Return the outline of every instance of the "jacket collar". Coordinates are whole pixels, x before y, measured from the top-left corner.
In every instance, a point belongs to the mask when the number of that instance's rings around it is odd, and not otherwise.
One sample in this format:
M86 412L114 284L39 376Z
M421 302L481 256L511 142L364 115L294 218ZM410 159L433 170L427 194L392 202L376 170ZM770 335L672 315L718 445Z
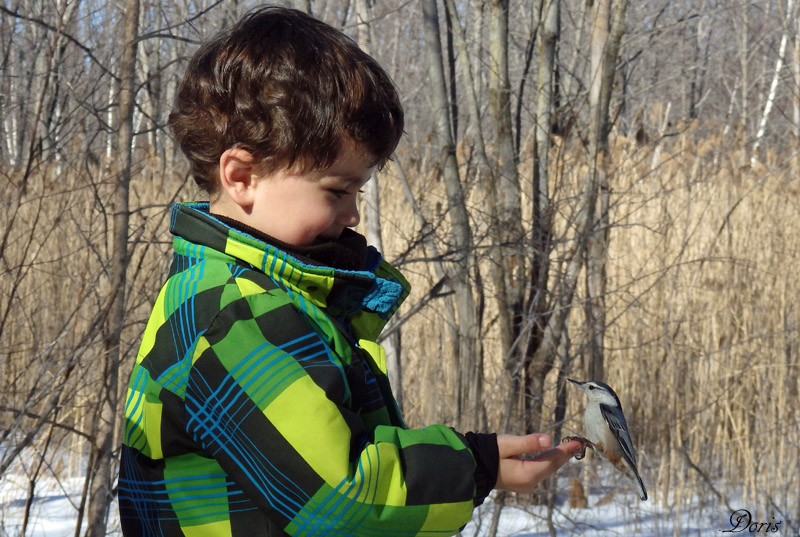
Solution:
M363 270L352 271L308 264L280 249L243 231L231 227L208 213L209 205L206 201L174 204L171 212L170 231L175 235L174 244L176 252L194 257L209 257L210 252L198 253L197 246L209 248L228 257L230 261L238 260L266 274L274 283L288 292L292 298L301 301L307 300L338 318L351 317L351 322L358 319L363 337L375 337L407 296L411 287L400 273L388 264L374 248L369 247L366 266Z

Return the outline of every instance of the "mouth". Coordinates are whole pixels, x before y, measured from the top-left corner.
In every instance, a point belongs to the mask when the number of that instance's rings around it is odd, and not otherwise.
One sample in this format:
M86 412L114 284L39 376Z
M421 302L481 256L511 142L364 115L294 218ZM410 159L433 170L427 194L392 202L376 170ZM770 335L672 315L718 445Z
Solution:
M579 387L583 385L585 383L572 379L568 378L567 380Z
M327 231L317 236L312 243L314 245L327 243L337 241L341 235L343 230L333 231Z

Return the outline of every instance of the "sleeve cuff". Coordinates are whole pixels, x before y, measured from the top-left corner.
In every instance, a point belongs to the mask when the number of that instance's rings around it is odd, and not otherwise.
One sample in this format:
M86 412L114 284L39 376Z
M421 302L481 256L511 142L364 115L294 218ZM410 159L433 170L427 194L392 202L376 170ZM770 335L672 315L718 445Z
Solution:
M481 505L496 484L498 475L499 455L496 434L492 434L468 432L464 435L467 445L472 452L476 463L474 474L476 490L474 501L475 506Z

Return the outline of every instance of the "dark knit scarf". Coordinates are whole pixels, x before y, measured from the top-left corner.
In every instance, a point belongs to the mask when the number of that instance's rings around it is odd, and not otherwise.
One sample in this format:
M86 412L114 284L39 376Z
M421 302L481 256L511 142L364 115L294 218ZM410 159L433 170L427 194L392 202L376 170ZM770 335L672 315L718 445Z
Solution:
M325 266L343 270L356 271L365 269L367 257L367 243L365 237L346 227L338 239L322 241L306 246L296 246L287 244L250 226L231 218L213 213L213 217L232 227L287 253L304 263L317 266Z

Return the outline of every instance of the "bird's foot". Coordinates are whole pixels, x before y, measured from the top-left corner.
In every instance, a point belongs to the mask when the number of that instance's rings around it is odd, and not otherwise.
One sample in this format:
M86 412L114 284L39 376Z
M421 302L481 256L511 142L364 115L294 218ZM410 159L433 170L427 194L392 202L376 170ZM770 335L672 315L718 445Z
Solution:
M587 446L594 449L594 444L589 440L585 438L576 436L569 436L562 439L562 444L572 440L577 441L581 443L582 447L580 452L575 454L574 458L577 460L582 460L585 456Z

